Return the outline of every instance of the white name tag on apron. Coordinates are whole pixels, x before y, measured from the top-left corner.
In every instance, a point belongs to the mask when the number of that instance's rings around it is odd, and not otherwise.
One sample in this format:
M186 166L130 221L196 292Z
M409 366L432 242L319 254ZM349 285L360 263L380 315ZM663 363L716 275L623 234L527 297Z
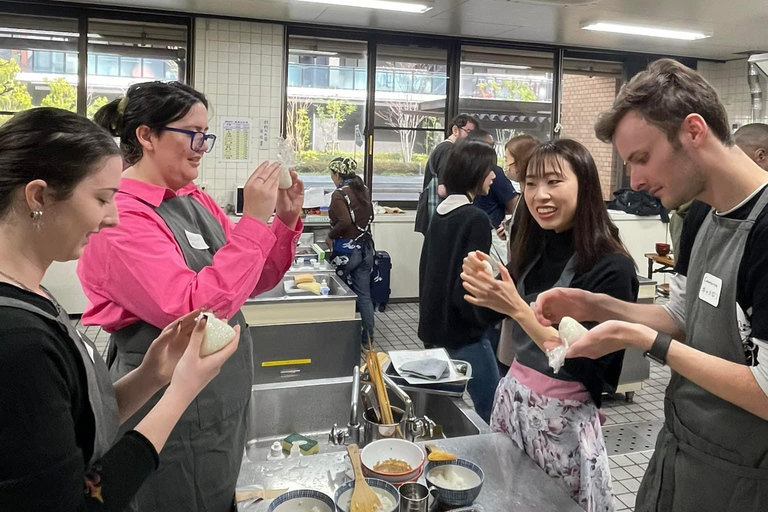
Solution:
M191 247L195 249L204 250L209 249L209 247L206 243L204 239L200 234L192 233L186 230L184 230Z
M704 275L699 293L699 299L700 299L708 303L714 307L718 307L722 286L722 280L719 278L708 273Z

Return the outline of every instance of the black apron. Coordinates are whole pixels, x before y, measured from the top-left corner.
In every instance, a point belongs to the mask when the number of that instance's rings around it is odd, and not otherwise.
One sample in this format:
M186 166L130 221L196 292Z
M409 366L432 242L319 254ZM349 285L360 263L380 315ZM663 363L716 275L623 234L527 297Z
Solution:
M252 340L242 312L238 312L229 321L230 325L241 325L239 349L223 365L220 373L208 384L187 409L173 430L160 455L160 465L157 471L147 479L134 500L133 509L142 512L222 512L231 510L246 439L246 421L253 377ZM168 198L153 210L166 222L172 232L189 268L197 273L212 264L214 255L227 242L224 229L213 215L189 195ZM150 344L162 330L145 322L138 322L113 333L110 339L110 353L108 361L112 377L115 381L140 365ZM163 395L163 390L158 393L121 427L121 432L133 429Z
M656 449L637 495L636 512L763 512L768 511L768 422L710 393L674 371L665 395L665 424L658 437ZM729 219L710 213L699 230L692 249L686 288L686 343L698 350L743 365L747 364L736 315L738 273L747 239L756 219L768 203L768 193L764 192L746 220Z
M515 357L523 365L536 369L548 367L548 357L536 344L519 324L511 318L503 320L499 346L497 352L502 363L510 365ZM577 261L577 257L575 253L567 263L559 278L552 288L568 288L574 277ZM517 290L522 299L528 304L536 300L539 293L526 294L525 279L531 270L539 260L540 255L526 267L517 281Z
M6 297L0 297L0 307L11 307L28 311L39 316L57 323L75 345L82 360L86 373L88 398L95 422L95 432L92 455L86 466L89 466L101 458L113 445L118 435L119 420L118 409L114 388L104 361L93 343L75 329L66 313L61 309L58 318L33 305L23 301Z

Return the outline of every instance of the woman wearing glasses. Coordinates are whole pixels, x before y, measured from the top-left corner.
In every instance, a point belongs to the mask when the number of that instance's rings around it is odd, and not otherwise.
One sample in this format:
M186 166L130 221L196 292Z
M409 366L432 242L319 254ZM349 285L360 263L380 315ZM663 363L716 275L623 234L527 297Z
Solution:
M107 363L114 380L140 365L150 341L158 335L160 328L187 312L206 305L242 328L239 349L224 365L220 374L204 389L186 411L161 452L159 470L148 479L136 497L138 511L225 511L231 508L245 441L245 422L252 381L252 342L240 308L249 297L275 287L289 268L302 227L300 217L304 187L293 172L293 187L278 191L279 165L262 163L245 184L243 217L235 226L215 202L194 184L202 157L214 147L215 136L208 133L208 103L204 95L183 84L156 82L132 85L125 96L103 107L94 119L119 137L123 157L129 166L123 173L116 199L121 222L117 228L92 235L77 270L90 304L83 315L83 324L100 325L111 334ZM160 397L159 393L120 428L130 430ZM267 223L274 211L276 216L270 227Z

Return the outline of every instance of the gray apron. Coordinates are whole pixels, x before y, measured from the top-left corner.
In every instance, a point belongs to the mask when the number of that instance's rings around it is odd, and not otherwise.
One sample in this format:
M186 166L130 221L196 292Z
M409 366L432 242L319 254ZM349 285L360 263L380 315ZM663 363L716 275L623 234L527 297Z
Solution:
M223 365L220 373L208 384L187 409L173 430L161 453L159 469L141 486L132 507L141 512L222 512L231 510L246 439L246 419L253 377L252 340L242 312L238 312L229 321L230 325L241 325L239 349ZM190 195L168 198L153 210L166 222L172 232L189 268L197 273L212 264L214 255L226 242L225 232L216 218ZM111 377L116 380L140 365L150 344L162 330L145 322L138 322L111 334L109 362ZM133 429L158 401L163 394L164 390L158 393L121 427L121 432ZM197 247L201 246L199 234L208 249L193 248L190 237Z
M112 446L117 438L119 423L118 408L114 389L106 366L94 344L75 329L66 313L61 309L58 318L35 306L23 301L6 297L0 297L0 307L11 307L28 311L39 316L57 323L69 337L76 347L81 358L86 373L88 398L95 422L95 432L92 455L86 466L89 466L101 458Z
M548 368L548 360L546 355L535 343L520 325L514 320L508 318L503 321L499 346L497 352L502 363L511 365L513 359L517 358L520 363L530 368ZM575 270L577 262L577 257L575 253L569 260L559 278L552 288L569 287L575 275ZM522 273L517 283L517 289L519 294L527 304L535 301L540 293L526 294L525 279L540 258L540 254Z
M638 493L636 512L680 512L764 512L768 510L768 422L710 393L674 371L665 395L665 424L658 437L655 451ZM756 219L768 202L768 192L764 192L746 220L729 219L710 213L699 230L691 253L686 294L686 343L698 350L743 365L747 364L736 316L738 274L747 239ZM722 279L718 302L714 299L716 292L705 294L715 306L699 297L706 274L708 284ZM717 288L707 284L704 289L711 292Z

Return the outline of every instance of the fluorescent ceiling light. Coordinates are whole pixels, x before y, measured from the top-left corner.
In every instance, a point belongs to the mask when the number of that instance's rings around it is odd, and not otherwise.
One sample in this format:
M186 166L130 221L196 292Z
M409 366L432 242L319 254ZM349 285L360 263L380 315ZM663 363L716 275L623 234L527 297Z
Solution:
M387 10L411 13L423 13L431 10L434 6L434 0L420 0L416 1L400 0L290 0L293 1L328 4L339 6L357 7Z
M532 68L529 66L520 65L504 64L494 63L472 62L463 61L461 64L467 66L486 67L504 69L510 69L525 70Z
M662 38L685 40L691 41L711 37L711 34L706 34L702 32L689 31L669 29L604 22L594 22L583 25L581 28L586 30L606 32Z

